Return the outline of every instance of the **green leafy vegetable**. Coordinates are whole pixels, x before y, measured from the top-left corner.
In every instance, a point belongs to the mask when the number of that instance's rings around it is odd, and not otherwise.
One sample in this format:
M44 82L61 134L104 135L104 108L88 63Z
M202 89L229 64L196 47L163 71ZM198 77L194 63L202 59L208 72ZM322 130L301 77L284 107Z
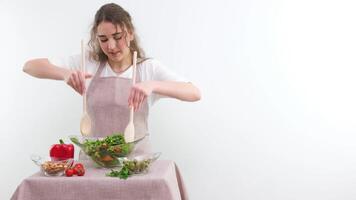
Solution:
M106 137L102 139L93 140L87 139L82 143L79 142L77 138L71 138L71 141L81 147L86 154L92 158L95 162L101 166L108 167L114 167L119 165L119 161L118 161L117 157L121 157L125 156L133 150L134 144L126 143L123 135L119 134L115 134Z
M147 170L151 161L152 160L149 159L140 161L134 160L127 160L123 162L123 166L120 171L115 170L111 170L111 172L106 174L108 176L113 177L117 177L121 179L127 179L130 175L135 174L141 173Z
M131 174L130 170L129 169L125 164L120 171L115 170L111 170L111 172L106 174L108 176L113 177L117 177L121 179L127 179Z

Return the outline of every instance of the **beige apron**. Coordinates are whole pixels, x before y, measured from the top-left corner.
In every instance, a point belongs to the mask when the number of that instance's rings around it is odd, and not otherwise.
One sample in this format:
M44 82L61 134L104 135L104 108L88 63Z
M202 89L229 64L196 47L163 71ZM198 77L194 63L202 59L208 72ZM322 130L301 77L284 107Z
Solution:
M129 122L130 110L128 106L128 99L132 83L132 79L119 77L100 77L106 63L101 63L88 88L87 93L87 110L92 122L92 128L91 135L97 137L103 137L114 134L123 134L125 129ZM132 155L138 155L151 152L148 134L148 113L149 113L147 100L145 100L139 109L134 114L135 139L140 138L147 135L145 139L138 143ZM140 75L141 73L140 65L137 65L136 76L136 83L141 81Z

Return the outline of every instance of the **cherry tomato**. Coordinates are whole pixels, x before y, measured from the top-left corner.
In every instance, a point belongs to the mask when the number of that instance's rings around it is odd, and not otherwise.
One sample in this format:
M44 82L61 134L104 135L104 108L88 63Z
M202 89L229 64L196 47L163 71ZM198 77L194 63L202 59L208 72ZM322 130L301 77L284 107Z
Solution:
M73 176L74 172L74 170L72 169L66 169L65 172L66 176L69 177Z
M78 174L76 168L71 168L73 171L73 175L77 175Z
M76 163L74 166L74 168L79 167L84 169L84 167L82 163Z
M85 173L85 169L83 165L84 164L78 163L76 163L73 168L75 172L75 174L79 176L83 176Z
M77 175L79 176L83 176L85 173L85 169L80 167L75 167L74 170L75 170Z

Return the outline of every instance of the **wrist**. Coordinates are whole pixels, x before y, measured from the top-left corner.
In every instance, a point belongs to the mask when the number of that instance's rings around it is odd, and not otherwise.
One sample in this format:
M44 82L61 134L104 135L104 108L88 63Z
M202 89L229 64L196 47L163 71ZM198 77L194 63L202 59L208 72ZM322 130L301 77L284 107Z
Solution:
M62 80L67 83L71 73L70 74L70 70L63 70L62 76Z

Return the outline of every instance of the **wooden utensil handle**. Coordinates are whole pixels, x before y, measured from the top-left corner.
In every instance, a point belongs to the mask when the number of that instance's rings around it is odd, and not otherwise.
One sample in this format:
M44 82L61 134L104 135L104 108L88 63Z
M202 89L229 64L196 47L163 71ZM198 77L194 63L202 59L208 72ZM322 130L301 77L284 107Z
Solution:
M138 52L134 51L133 56L133 67L132 72L133 70L132 74L133 72L132 77L132 85L134 85L136 80L136 69L137 57L137 53ZM131 106L130 111L130 122L133 122L134 110L133 106Z
M132 72L133 70L132 79L132 85L134 85L136 80L136 69L137 57L137 53L138 52L134 51L133 56L133 68Z
M134 110L133 105L130 109L130 122L133 122Z
M84 85L86 82L85 75L86 71L85 62L85 46L83 38L81 41L81 64L80 68L81 66L81 71L83 72L84 76ZM86 113L86 91L84 91L83 94L83 112Z

